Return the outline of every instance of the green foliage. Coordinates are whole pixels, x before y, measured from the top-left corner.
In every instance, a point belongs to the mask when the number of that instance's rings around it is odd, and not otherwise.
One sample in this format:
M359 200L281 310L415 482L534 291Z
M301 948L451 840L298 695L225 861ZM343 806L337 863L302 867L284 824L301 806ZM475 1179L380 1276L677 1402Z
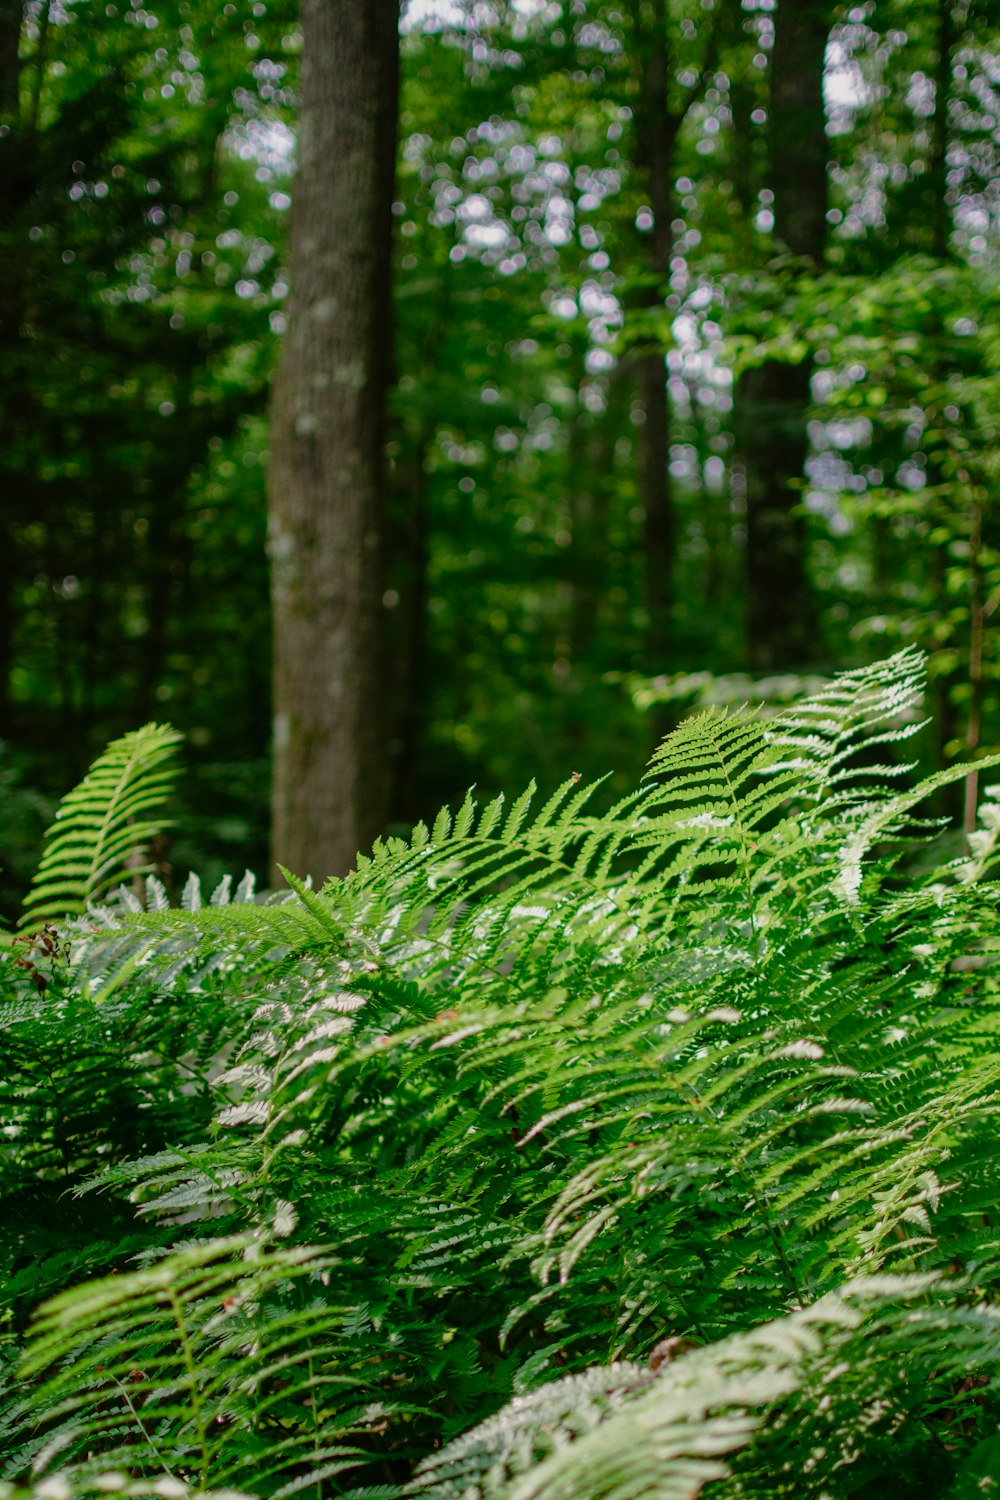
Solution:
M10 1378L0 1415L7 1482L56 1481L81 1494L112 1470L128 1494L232 1486L256 1495L394 1493L533 1500L591 1497L950 1495L960 1500L989 1468L997 1437L1000 1109L992 802L969 858L934 860L934 827L914 816L938 778L906 791L905 749L921 726L922 658L908 651L878 667L848 674L775 716L716 709L694 716L662 744L641 787L606 812L592 811L594 787L571 778L533 812L531 795L462 809L376 847L347 879L257 900L250 878L204 902L193 879L176 911L151 877L145 912L132 894L2 964L4 1162L0 1191L0 1259L5 1265L0 1350Z
M863 1480L877 1479L892 1495L913 1441L905 1425L923 1419L946 1441L961 1423L960 1413L935 1413L933 1400L926 1402L926 1383L950 1379L960 1387L969 1367L995 1359L999 1329L991 1309L962 1310L934 1304L932 1278L866 1277L782 1319L669 1361L660 1369L625 1363L552 1382L509 1407L423 1464L408 1492L444 1500L499 1496L529 1500L569 1500L578 1495L613 1497L660 1496L672 1500L694 1500L711 1480L729 1481L713 1493L732 1497L840 1492L837 1471L855 1444L850 1493L868 1493ZM870 1462L872 1426L897 1447L892 1463ZM985 1443L960 1468L955 1493L988 1462ZM938 1484L944 1471L923 1449L921 1459Z
M46 835L46 846L26 900L22 924L40 925L48 919L79 914L123 879L141 877L152 867L142 861L142 849L165 826L161 811L176 778L176 752L181 736L168 726L148 725L113 742L95 762L86 778L64 798Z
M232 1490L208 1492L193 1489L178 1479L169 1476L149 1482L130 1482L126 1475L111 1470L98 1475L93 1480L77 1479L72 1485L62 1476L41 1481L36 1485L25 1488L0 1481L0 1500L93 1500L99 1496L118 1495L124 1500L243 1500L239 1493Z
M230 791L226 762L242 761L236 785L256 772L250 807L265 801L266 773L253 765L266 757L267 599L262 419L275 317L283 290L277 252L287 214L269 206L286 173L278 151L247 164L238 153L250 133L276 124L291 8L272 3L253 33L275 56L272 71L258 78L240 15L213 4L166 1L147 11L76 4L18 8L4 22L5 89L0 154L7 159L0 189L0 257L4 269L0 316L0 409L5 424L0 479L6 494L0 572L0 731L17 762L29 761L28 785L56 799L106 742L130 726L168 715L188 733L186 760L206 768L188 794L205 797L197 821L202 869L213 852L262 842ZM3 910L13 916L26 890L16 826L5 821L0 840ZM17 48L9 29L21 18L20 109L12 110Z
M43 1471L58 1459L83 1480L121 1465L170 1474L180 1454L187 1472L222 1483L241 1479L266 1488L269 1478L305 1461L314 1482L348 1467L353 1450L336 1439L351 1428L352 1379L329 1365L338 1352L337 1332L345 1310L311 1293L310 1283L330 1280L330 1264L314 1251L302 1249L266 1253L257 1239L247 1236L196 1244L154 1261L147 1269L77 1288L51 1300L36 1321L31 1349L22 1366L24 1377L40 1381L35 1409L45 1414L32 1464ZM55 1430L42 1441L49 1422Z
M650 271L649 149L639 97L659 9L648 0L550 0L539 8L417 5L403 27L400 150L396 183L395 352L386 601L394 667L384 691L396 762L394 818L404 828L472 781L487 789L560 779L580 764L613 765L615 796L634 783L658 733L676 720L676 680L746 668L746 520L737 447L742 371L766 358L814 362L807 467L789 492L808 511L808 562L820 627L810 658L786 666L812 676L915 641L928 651L939 700L937 743L920 746L924 768L995 738L996 630L973 642L976 612L994 622L1000 540L993 510L998 445L996 23L987 5L883 0L863 16L828 5L829 226L823 275L784 256L767 139L775 61L772 12L760 6L669 0L663 58L669 111L692 99L672 144L669 275ZM0 724L21 784L50 801L126 726L166 715L186 733L185 832L170 854L216 881L225 869L265 868L269 638L264 475L267 378L288 307L284 265L299 37L290 0L229 9L213 0L146 0L144 7L33 4L22 10L19 106L0 142L11 157L0 213L4 528L0 541ZM674 586L668 648L649 651L640 349L653 336L668 359ZM30 868L24 854L41 813L21 795L0 831L0 902L8 920L20 908ZM947 22L953 31L949 76L938 55Z

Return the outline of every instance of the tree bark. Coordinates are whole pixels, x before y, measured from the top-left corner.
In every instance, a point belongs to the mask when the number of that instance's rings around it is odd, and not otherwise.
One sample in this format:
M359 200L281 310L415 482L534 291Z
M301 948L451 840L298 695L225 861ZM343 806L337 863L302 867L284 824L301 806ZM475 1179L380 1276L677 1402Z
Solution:
M935 106L927 175L929 192L928 214L932 233L932 254L943 261L949 257L952 216L948 202L947 161L950 129L949 112L953 75L953 57L958 31L951 0L939 0L937 8L937 62L935 72Z
M641 283L635 305L652 313L663 311L675 247L673 224L675 216L674 176L677 139L691 106L699 98L715 65L722 29L734 0L721 0L713 14L706 14L698 28L701 51L694 84L677 93L672 104L672 76L675 60L671 43L667 0L630 0L636 97L635 126L636 161L648 195L653 224L640 240ZM670 471L671 419L663 339L652 335L637 345L635 368L636 386L644 416L637 483L645 515L646 600L648 616L646 655L649 669L660 672L668 664L671 645L677 530Z
M19 115L20 41L23 16L23 0L0 0L0 126L5 135L17 125Z
M805 663L817 655L818 626L807 571L805 523L801 511L805 462L808 452L806 423L810 398L811 360L793 364L770 359L743 377L737 395L736 435L739 457L745 471L747 516L747 655L753 671L772 671ZM831 21L830 0L782 0L775 15L775 36L771 59L771 95L768 128L770 185L774 196L775 234L785 250L820 267L824 256L827 202L827 149L823 92L824 58Z
M290 319L273 394L270 477L270 547L274 620L274 772L272 802L272 858L301 876L344 874L383 827L387 800L387 740L384 730L383 561L386 476L384 451L386 392L391 364L390 246L398 97L398 0L301 0L302 52L298 178L293 209Z
M20 64L19 53L23 13L23 0L0 0L0 349L8 368L19 338L21 279L17 246L8 230L23 195L19 158L25 145L21 139L19 99ZM10 734L10 677L16 621L16 554L17 538L14 509L21 496L12 501L9 494L0 517L0 737ZM5 443L13 439L14 425L5 389L0 392L0 419Z
M670 643L676 532L669 462L670 420L664 349L660 339L653 339L638 361L637 382L645 420L642 430L640 488L645 515L646 597L648 615L647 656L651 670L664 670ZM653 224L644 242L647 286L643 289L642 304L651 311L662 308L673 249L673 157L681 119L670 113L668 97L670 60L668 54L666 0L651 0L647 35L636 26L641 65L639 103L636 119L638 159L645 173Z

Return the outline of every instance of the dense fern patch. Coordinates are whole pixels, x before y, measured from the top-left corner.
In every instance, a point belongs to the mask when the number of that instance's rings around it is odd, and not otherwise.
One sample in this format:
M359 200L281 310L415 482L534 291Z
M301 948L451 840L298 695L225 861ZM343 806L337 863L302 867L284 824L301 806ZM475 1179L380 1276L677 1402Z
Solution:
M1 1480L56 1496L118 1487L130 1496L230 1489L263 1496L407 1493L442 1500L582 1500L586 1497L976 1495L1000 1478L998 1422L1000 1113L994 803L966 854L935 863L926 797L961 768L913 787L904 749L919 720L922 662L906 652L877 668L847 675L779 718L713 711L688 721L662 745L641 788L605 813L592 812L593 788L573 778L534 812L532 796L459 811L374 850L348 879L257 901L250 879L205 901L193 879L175 910L154 878L103 907L92 903L130 843L103 810L124 775L137 806L154 808L165 772L163 732L114 748L70 806L87 847L50 845L30 911L50 920L63 890L89 910L9 942L3 956L2 1352L8 1380L0 1414Z

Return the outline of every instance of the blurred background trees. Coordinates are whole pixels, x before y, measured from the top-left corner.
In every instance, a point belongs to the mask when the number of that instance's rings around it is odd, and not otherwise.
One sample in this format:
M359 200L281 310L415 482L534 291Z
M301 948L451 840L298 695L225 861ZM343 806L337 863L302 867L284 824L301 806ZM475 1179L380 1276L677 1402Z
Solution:
M392 271L394 308L382 583L388 664L368 686L387 727L393 822L413 821L475 781L484 790L607 770L630 782L662 731L704 696L782 695L793 676L823 674L916 641L932 653L938 761L998 736L1000 549L996 511L1000 374L998 299L1000 28L986 0L713 0L412 0L403 13ZM184 729L191 763L184 831L163 855L179 871L267 867L271 638L266 540L269 383L288 318L288 223L295 161L301 32L293 0L163 0L110 4L31 0L0 5L0 784L5 900L23 886L49 806L108 738L154 716Z

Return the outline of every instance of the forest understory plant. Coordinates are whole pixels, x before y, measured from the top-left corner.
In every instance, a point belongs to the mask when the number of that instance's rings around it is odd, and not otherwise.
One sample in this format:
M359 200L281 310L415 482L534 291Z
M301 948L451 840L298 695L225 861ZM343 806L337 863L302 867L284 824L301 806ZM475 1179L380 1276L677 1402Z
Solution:
M602 812L597 784L571 778L534 812L532 788L514 803L465 804L404 840L380 842L348 878L256 899L250 878L205 900L192 878L175 909L153 874L137 898L133 842L115 832L123 776L151 831L165 795L169 731L147 729L113 747L66 804L81 841L50 841L22 933L2 950L2 1266L0 1494L180 1496L187 1491L537 1500L741 1497L981 1496L1000 1483L1000 1282L996 803L991 797L962 856L943 857L926 799L965 767L915 781L905 753L922 720L923 660L910 650L872 668L845 674L778 716L713 710L689 719L659 747L641 787ZM118 898L96 905L113 865L131 881Z

